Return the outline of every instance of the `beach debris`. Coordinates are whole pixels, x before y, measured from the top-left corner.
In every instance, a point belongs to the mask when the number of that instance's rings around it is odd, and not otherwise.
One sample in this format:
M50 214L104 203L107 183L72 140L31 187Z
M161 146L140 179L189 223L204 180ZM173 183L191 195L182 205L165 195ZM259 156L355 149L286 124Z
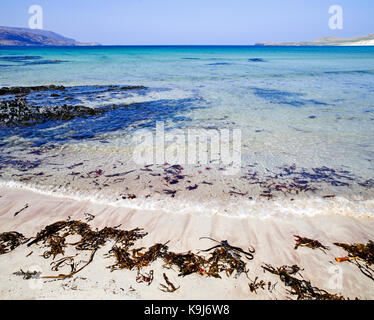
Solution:
M317 240L310 239L305 237L297 236L299 235L294 235L296 243L294 249L296 250L299 246L303 246L308 247L312 249L319 249L325 253L324 249L325 250L329 250L329 247L323 245Z
M70 265L72 271L68 274L61 274L57 276L48 276L44 278L65 279L74 275L91 263L97 250L104 245L109 240L115 241L116 245L120 245L127 250L133 245L135 240L142 238L147 234L141 231L143 230L137 228L129 231L121 230L117 228L106 227L101 230L93 231L88 224L80 221L70 220L65 221L59 221L53 224L47 226L36 235L35 239L28 244L28 246L41 242L50 249L45 251L42 256L47 259L52 255L54 260L59 254L64 255L65 247L69 245L75 246L75 250L90 250L91 254L87 263L77 270L78 265L73 261L73 257L65 257L52 263L52 271L58 271L59 268L63 266ZM81 236L80 241L72 244L67 244L65 240L68 235L77 235Z
M258 282L257 283L258 277L257 275L254 280L255 281L249 280L251 281L248 285L250 289L251 293L253 293L257 294L257 290L260 289L265 290L265 285L267 284L263 281L265 280L261 280ZM271 284L271 282L268 283L268 288L270 288Z
M369 265L370 265L374 264L374 242L370 240L369 240L367 244L355 244L351 245L342 243L335 243L333 244L342 248L346 251L348 252L349 257L352 257L361 259L367 263Z
M89 260L87 263L77 270L73 269L73 267L72 266L73 271L71 273L67 274L61 274L57 276L44 276L41 278L52 279L64 279L72 277L74 275L79 272L92 262L95 254L97 250L98 249L93 249L91 253L91 255Z
M5 254L13 250L22 244L26 243L29 239L23 236L23 234L13 231L12 232L8 232L0 233L0 255Z
M182 253L166 252L163 256L164 263L163 267L170 268L174 266L178 267L179 272L178 276L186 276L194 273L198 273L201 275L207 274L207 271L205 270L206 260L201 256L194 254L190 252Z
M136 170L131 170L126 172L113 174L107 175L104 176L107 177L109 178L112 177L117 177L124 176L133 172L136 172Z
M358 257L341 257L343 258L336 257L335 260L340 263L346 261L355 260L360 258Z
M120 197L121 195L122 199L133 199L137 198L137 196L133 194L121 194Z
M159 243L152 246L145 252L143 248L133 249L132 254L125 248L119 246L115 246L109 251L108 256L115 256L116 263L108 267L112 271L122 269L127 269L131 270L135 268L140 269L149 265L159 258L164 262L163 267L171 269L175 266L178 270L178 276L185 276L196 273L201 275L205 275L211 277L221 278L220 273L225 272L227 276L231 276L235 270L237 278L242 272L247 273L245 262L241 260L241 254L244 254L249 260L253 259L253 254L254 250L250 252L246 252L240 248L231 246L224 241L219 245L204 251L209 251L215 249L208 257L204 257L198 254L195 254L190 251L186 253L177 253L169 251L167 243L161 244Z
M227 240L219 241L210 237L201 237L200 240L207 239L217 243L213 247L199 251L195 254L191 251L180 253L169 251L168 243L156 243L148 248L142 247L134 247L136 241L147 235L142 229L122 230L119 226L93 230L85 221L70 220L58 221L45 227L29 242L27 246L39 245L43 248L48 248L42 255L46 259L53 257L50 265L52 271L60 274L41 276L39 278L61 280L72 277L88 266L94 259L96 252L110 241L112 247L105 256L114 258L114 264L107 267L112 271L124 269L137 270L136 282L150 285L154 279L154 271L142 272L142 268L148 267L158 259L163 261L163 268L171 269L176 268L180 277L195 274L208 277L220 278L223 272L228 278L235 273L235 277L239 277L243 273L248 274L244 257L248 260L254 260L255 249L251 247L246 251L239 247L230 245ZM261 267L266 271L279 276L281 281L289 288L287 292L301 299L339 300L345 298L312 286L310 282L296 277L301 268L296 265L275 268L267 264ZM21 234L16 232L0 233L0 254L7 253L20 245L29 241ZM369 264L373 264L373 244L370 240L366 246L360 245L352 246L341 244L337 244L350 251L352 256L362 258ZM257 293L258 289L265 290L266 286L271 293L276 284L272 285L270 281L267 283L257 277L252 281L248 285L252 293ZM164 275L165 284L160 285L160 290L167 292L173 292L179 289ZM302 237L296 236L300 244L324 249L328 248L314 242L304 241ZM64 256L59 259L55 259L60 255L64 255L67 247L73 248L77 251L75 255ZM75 243L67 242L68 236L81 236ZM19 275L28 276L22 269ZM64 268L68 268L68 272L60 273ZM209 255L200 255L201 251ZM82 260L82 255L89 257ZM86 214L89 219L92 215Z
M62 267L66 266L70 266L71 270L71 273L75 271L76 269L76 265L74 259L76 256L77 255L73 256L64 257L57 261L52 261L51 264L52 268L50 269L53 271L57 271Z
M140 268L148 266L158 258L163 256L163 252L166 252L168 248L166 244L161 244L159 243L152 246L145 252L141 252L143 248L136 249L132 251L132 257L127 247L113 246L111 250L109 251L108 256L114 256L117 262L113 265L108 267L112 271L122 269L126 269L131 270L134 268L140 269Z
M208 252L214 249L214 251L210 253L211 255L207 260L207 275L212 277L221 278L219 272L225 271L227 276L231 276L234 271L236 271L235 277L239 277L241 273L247 273L246 266L245 262L241 260L242 253L249 261L253 259L254 248L248 249L248 252L246 252L242 249L238 247L231 246L227 240L219 241L209 237L202 237L199 239L208 239L218 243L218 245L212 247L204 250L200 250L199 252Z
M196 183L194 186L189 186L185 188L190 191L195 190L199 187L198 186Z
M219 244L208 249L198 251L201 252L207 252L213 250L211 249L222 248L226 249L229 251L236 252L236 254L241 253L245 255L245 256L248 260L252 260L253 258L253 253L255 253L255 249L253 248L248 248L248 252L246 252L242 249L238 247L231 246L228 242L229 241L225 240L219 241L209 237L202 237L198 240L207 239L209 239Z
M177 191L175 190L168 189L164 189L163 192L168 195L171 195L171 197L175 197Z
M89 213L84 213L84 214L86 221L87 222L88 222L92 221L95 217L95 216Z
M291 287L291 289L286 291L291 295L296 295L298 300L345 300L344 296L341 296L327 292L326 290L320 289L311 285L311 282L304 279L299 279L295 277L301 269L298 265L286 266L282 266L278 268L275 268L269 264L262 265L263 270L279 276L280 280L287 286L285 287Z
M221 278L220 272L224 271L229 278L235 270L236 272L235 278L239 277L243 273L247 273L247 270L245 268L246 265L244 261L241 260L241 255L236 252L231 250L227 247L216 248L211 254L211 257L207 259L207 275L217 278Z
M364 187L368 189L370 188L374 188L374 179L368 179L368 180L361 182L358 183L359 185Z
M359 184L359 179L350 172L345 170L341 170L330 168L325 166L314 168L299 168L294 164L292 165L286 165L279 167L277 173L267 169L265 170L269 173L261 174L259 172L253 171L252 167L239 179L244 179L251 185L257 185L261 188L259 196L270 200L276 196L282 195L286 196L309 192L314 192L321 189L321 184L325 184L338 187L346 187L355 181ZM336 195L327 195L322 198L332 198Z
M14 217L15 217L20 213L29 207L29 206L27 203L24 207L15 213L14 212Z
M24 280L35 279L36 279L40 278L41 272L35 271L28 271L24 272L21 268L19 271L13 273L13 274L18 276L22 276Z
M170 281L165 273L163 273L163 276L165 281L167 285L161 284L160 285L161 288L160 289L161 291L170 293L174 292L180 288L180 286L176 287L175 286L171 281L170 283Z
M147 273L143 274L141 274L139 269L138 268L138 273L136 278L136 282L141 283L146 282L148 286L153 282L154 276L154 271L152 270L151 269L147 275Z
M142 229L137 228L129 231L122 230L110 227L106 227L99 231L93 231L88 224L80 221L72 220L65 221L59 221L46 227L36 235L35 239L27 244L30 246L41 241L51 244L49 240L52 238L52 241L57 241L56 237L64 239L69 235L81 235L81 240L75 244L77 250L88 250L97 249L104 245L106 241L110 239L122 244L127 248L133 245L134 241L145 236L147 233L142 232ZM60 240L59 244L63 244L61 248L65 246L64 241ZM55 256L59 253L64 253L62 252L55 252L52 247L52 253L56 253Z
M374 241L369 240L367 244L359 244L361 243L351 245L342 243L335 243L333 244L342 248L348 252L348 257L338 258L334 258L338 262L342 262L347 261L356 265L363 274L367 277L374 281L374 269L372 266L374 263Z

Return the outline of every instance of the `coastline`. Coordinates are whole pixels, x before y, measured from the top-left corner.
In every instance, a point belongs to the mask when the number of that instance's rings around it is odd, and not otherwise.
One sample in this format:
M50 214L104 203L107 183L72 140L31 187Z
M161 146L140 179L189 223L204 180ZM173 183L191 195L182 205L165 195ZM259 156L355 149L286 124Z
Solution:
M283 279L263 268L268 264L276 268L298 266L297 279L327 293L327 298L373 299L372 273L369 278L352 261L339 263L334 259L347 257L348 252L334 243L365 244L374 239L373 110L369 97L372 80L372 49L279 49L273 54L270 49L223 47L183 49L104 48L87 57L86 50L32 49L3 51L4 85L34 83L36 87L2 87L3 120L11 126L4 125L0 135L0 234L0 298L5 299L259 299L296 299ZM226 129L240 129L242 133L240 156L240 170L234 175L228 174L232 164L216 154L206 161L196 158L191 163L173 157L175 149L185 146L186 140L172 139L186 136L191 128L199 128L199 139ZM158 161L137 163L133 158L137 145L132 138L143 129L157 133L157 122L163 123L165 157ZM227 257L235 259L232 251L219 261L224 267L210 274L212 251L204 251L217 243L200 237L209 237L247 251L255 250L252 260L242 256L246 269L227 268ZM68 227L28 246L35 236L58 221L84 225L94 238L104 229L111 229L111 237L104 234L102 243L79 249L83 235ZM130 262L121 266L114 247L118 244L117 231L130 231L140 227L147 233L124 250ZM199 268L180 276L180 264L164 262L173 255L199 257ZM21 232L29 240L7 253L9 242L4 246L4 232ZM137 273L138 259L156 244L168 246ZM295 248L295 235L316 240L330 248L326 251L304 247ZM166 274L178 290L162 292ZM52 242L56 239L61 251L53 258ZM24 98L21 103L13 101L9 108L17 110L8 118L8 101ZM137 279L151 274L155 277L151 283ZM250 285L263 280L255 293ZM145 152L156 146L150 143L143 145ZM322 58L325 63L316 69L315 62ZM67 275L74 273L66 279L47 278ZM44 82L64 85L40 86ZM358 59L346 59L356 53ZM88 66L99 67L93 73ZM55 268L61 259L67 261ZM133 263L132 271L125 269Z
M263 272L261 265L268 263L274 266L291 265L296 264L305 269L300 273L315 286L351 299L373 299L374 293L371 282L351 263L337 263L333 258L344 256L346 252L332 242L365 243L372 238L374 223L373 218L357 218L335 215L307 217L288 216L284 218L274 217L267 219L255 217L234 217L218 215L203 215L199 212L182 214L170 213L160 210L149 210L133 209L70 199L55 197L26 190L0 187L0 232L13 231L21 232L27 237L32 237L45 226L60 220L70 219L84 221L86 212L96 217L89 223L92 228L122 225L121 229L130 230L138 227L149 233L144 238L136 241L135 247L148 247L156 243L165 243L170 240L169 245L170 249L178 252L193 251L211 247L212 243L207 240L199 240L200 237L207 236L220 240L226 239L230 244L243 248L251 246L256 250L253 260L247 262L248 276L252 281L257 276L265 281L277 282L273 292L259 289L256 294L251 292L248 285L249 280L244 273L238 277L222 275L222 280L194 274L179 278L177 272L162 267L162 262L158 260L142 271L154 270L154 282L150 285L136 282L136 271L120 270L112 272L106 268L113 262L113 258L105 257L108 247L99 249L93 262L73 277L65 280L24 279L12 273L37 266L43 275L51 275L50 262L37 254L37 249L22 245L11 252L0 256L0 295L2 299L192 299L286 299L290 298L283 283L274 275ZM295 251L293 234L317 239L331 248L326 252L300 247ZM159 287L164 272L168 275L169 279L181 288L171 294L162 292ZM340 290L331 288L332 265L340 267L342 271L343 286ZM13 214L24 207L27 202L28 208L15 216ZM35 252L26 258L31 251Z

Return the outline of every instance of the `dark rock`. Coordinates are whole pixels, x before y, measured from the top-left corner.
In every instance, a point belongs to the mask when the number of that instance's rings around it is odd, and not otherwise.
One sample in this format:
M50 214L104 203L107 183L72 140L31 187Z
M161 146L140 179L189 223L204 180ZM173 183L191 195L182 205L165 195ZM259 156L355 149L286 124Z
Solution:
M251 58L249 59L248 60L248 61L253 62L265 62L265 60L261 58Z
M142 89L146 89L146 87L142 86L124 86L119 88L121 89L119 90L127 90Z
M61 106L32 106L28 105L25 99L14 99L16 100L2 101L0 103L0 125L4 124L8 126L17 125L33 125L39 123L43 123L50 120L65 120L63 121L71 120L77 117L83 117L99 115L107 111L109 108L104 108L96 109L83 106L59 105Z
M55 90L64 90L65 88L64 86L48 85L46 86L41 86L21 87L6 87L0 88L0 95L22 94L28 94L34 92L46 91Z

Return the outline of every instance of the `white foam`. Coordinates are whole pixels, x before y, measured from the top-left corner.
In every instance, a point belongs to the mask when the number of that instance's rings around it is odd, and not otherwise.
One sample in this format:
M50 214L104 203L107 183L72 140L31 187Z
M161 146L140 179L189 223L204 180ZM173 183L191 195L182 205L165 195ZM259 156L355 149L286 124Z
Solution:
M316 197L295 199L291 201L287 199L263 200L248 200L244 199L227 201L211 200L203 202L194 201L187 199L178 199L167 197L159 200L155 199L144 199L140 198L128 200L117 200L113 198L109 198L99 194L93 194L69 190L62 188L56 188L44 187L12 181L0 181L0 187L25 190L49 196L89 202L116 207L122 207L130 209L153 211L160 211L178 214L197 214L211 216L218 215L229 216L235 218L255 217L265 219L273 217L282 218L289 216L309 217L330 215L345 216L357 218L374 218L374 200L353 200L342 197L336 197L332 199L325 199Z

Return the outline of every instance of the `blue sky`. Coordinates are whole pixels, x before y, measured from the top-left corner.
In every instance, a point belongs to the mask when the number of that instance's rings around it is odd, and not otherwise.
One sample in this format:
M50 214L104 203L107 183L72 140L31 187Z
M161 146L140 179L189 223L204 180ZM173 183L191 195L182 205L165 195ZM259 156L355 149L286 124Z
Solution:
M28 27L28 8L35 4L41 5L44 13L43 17L44 29L53 31L80 41L108 44L149 45L173 45L194 44L201 45L224 44L242 45L265 41L290 41L311 40L326 36L349 37L374 33L374 0L208 0L43 0L1 0L0 25L23 27ZM330 30L328 26L329 15L328 8L336 3L343 8L344 16L343 30Z

